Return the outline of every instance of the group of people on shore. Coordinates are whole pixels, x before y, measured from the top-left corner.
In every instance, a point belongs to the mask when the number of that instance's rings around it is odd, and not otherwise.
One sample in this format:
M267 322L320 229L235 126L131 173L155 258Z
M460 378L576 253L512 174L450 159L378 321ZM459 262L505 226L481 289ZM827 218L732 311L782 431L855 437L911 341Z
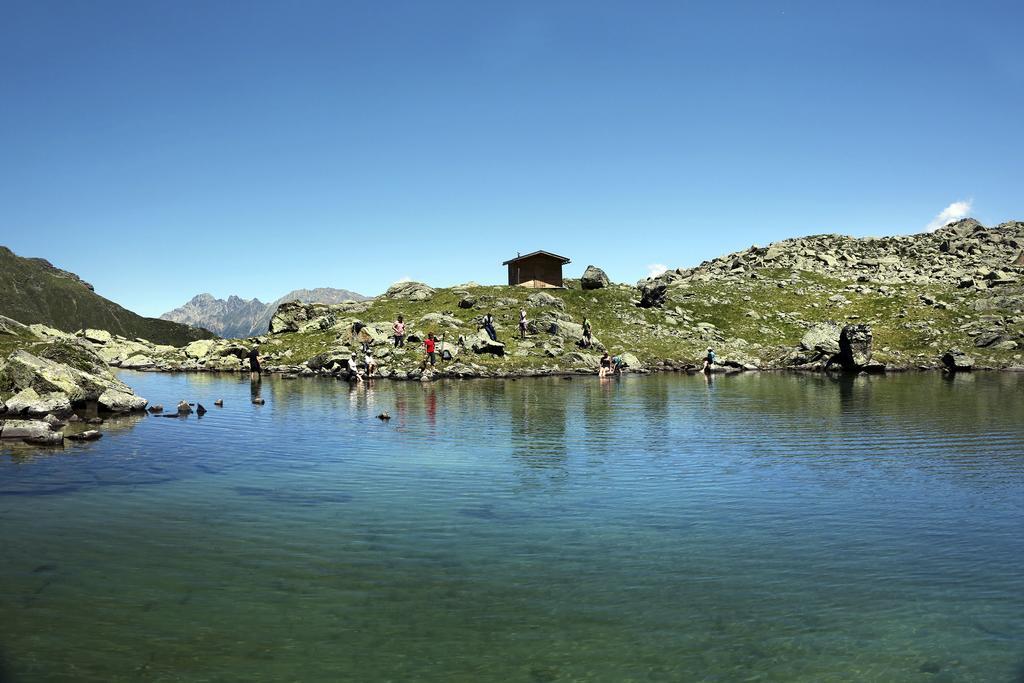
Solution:
M364 377L372 378L379 368L371 350L372 338L366 325L360 321L352 325L352 339L360 343L363 358L361 363L353 350L347 363L353 378L358 382L362 382ZM598 376L604 378L613 375L621 375L626 364L622 355L611 356L606 350L599 360ZM434 333L429 333L423 340L423 360L420 367L425 370L428 365L432 368L436 366L438 341ZM394 348L404 348L407 337L407 328L403 315L398 315L392 326L392 338ZM498 341L492 313L488 312L480 318L478 329L482 329L492 341ZM261 375L261 367L259 361L259 346L254 346L248 354L251 376L254 381L258 381ZM579 342L580 347L589 348L594 345L592 323L584 316L582 327L582 337ZM528 330L528 321L526 308L520 308L518 324L520 339L526 339ZM704 372L714 361L714 352L709 348L704 364ZM445 349L441 350L446 360L451 358Z

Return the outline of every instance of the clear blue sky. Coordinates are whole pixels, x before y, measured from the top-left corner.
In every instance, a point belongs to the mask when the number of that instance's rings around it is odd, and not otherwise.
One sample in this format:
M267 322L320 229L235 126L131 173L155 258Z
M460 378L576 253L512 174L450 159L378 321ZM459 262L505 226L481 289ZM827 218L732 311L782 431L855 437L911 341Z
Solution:
M828 232L869 235L919 232L952 202L972 201L971 214L988 224L1024 217L1024 51L1020 47L1024 3L1014 2L517 2L97 2L0 0L0 241L22 255L42 256L94 283L98 292L142 314L157 315L203 291L271 300L295 287L337 286L374 295L404 276L441 286L470 280L499 284L505 276L500 262L520 252L545 249L571 256L570 276L594 262L619 281L636 282L652 263L683 267L723 253L795 235Z

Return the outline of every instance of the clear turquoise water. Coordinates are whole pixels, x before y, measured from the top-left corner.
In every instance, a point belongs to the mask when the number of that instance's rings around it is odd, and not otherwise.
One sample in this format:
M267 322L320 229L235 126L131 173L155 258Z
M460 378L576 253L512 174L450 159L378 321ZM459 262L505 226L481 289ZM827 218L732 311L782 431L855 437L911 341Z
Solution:
M1024 667L1024 378L1012 375L866 377L840 381L814 376L753 375L716 379L671 376L496 382L386 383L355 390L334 380L263 380L264 407L250 405L250 384L230 376L125 374L125 379L153 402L202 401L211 411L201 419L141 418L107 423L102 441L56 451L0 450L0 681L1023 681ZM374 418L382 409L394 416L387 424Z

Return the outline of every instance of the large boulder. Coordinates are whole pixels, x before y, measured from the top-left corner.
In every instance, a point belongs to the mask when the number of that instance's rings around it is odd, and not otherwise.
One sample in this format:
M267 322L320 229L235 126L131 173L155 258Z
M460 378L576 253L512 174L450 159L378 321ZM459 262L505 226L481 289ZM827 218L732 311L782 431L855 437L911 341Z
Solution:
M132 391L124 391L114 388L107 388L99 397L97 401L100 410L116 413L136 412L145 410L148 403L147 400L134 394Z
M835 322L825 322L813 326L807 330L801 339L800 345L803 350L816 352L820 354L836 354L840 352L840 338L843 328Z
M640 287L641 299L638 306L646 308L659 307L663 305L667 297L668 286L666 282L656 279L652 279L642 283Z
M218 340L199 340L191 342L184 347L184 352L187 358L201 359L210 355L217 346Z
M563 359L565 364L575 367L598 368L600 361L600 355L577 351L573 351L566 354Z
M866 324L843 326L839 340L839 362L846 370L858 370L868 365L871 361L873 336L871 326Z
M415 301L420 301L428 299L434 296L435 290L424 283L412 281L394 283L384 294L385 298L404 299Z
M98 329L86 329L83 335L86 340L98 344L105 344L113 340L113 336L109 331Z
M293 301L280 304L271 319L269 326L269 333L274 334L327 330L335 326L338 316L346 310L346 305L331 305L320 303L304 303L300 301Z
M943 364L948 371L952 372L971 371L974 365L974 360L969 356L959 349L953 348L945 352L941 359Z
M580 281L582 289L589 290L604 288L610 286L610 281L604 270L592 265L588 265L582 276Z
M5 402L6 412L10 415L26 414L32 416L52 415L61 416L71 415L72 409L71 402L65 393L57 391L41 395L30 386L21 390Z
M460 327L462 324L459 319L449 313L432 312L424 315L419 321L418 326L429 329L448 328L454 329Z
M0 335L5 335L25 337L30 337L34 336L33 331L27 326L13 319L0 315Z
M565 308L564 302L560 299L547 292L540 291L530 294L527 298L527 304L532 307L541 308L555 308L561 310Z
M0 438L5 439L16 439L20 440L29 439L48 439L53 432L49 424L42 420L12 420L8 419L0 423Z
M505 346L502 342L491 340L485 331L480 331L476 337L472 339L470 346L471 350L478 354L486 353L497 356L505 356Z
M134 397L132 390L113 375L101 358L89 349L76 342L58 340L43 348L35 355L24 350L18 350L11 354L0 368L0 394L13 395L31 388L35 394L48 399L58 413L65 411L64 402L52 394L63 394L72 405L92 401L100 401L102 395L109 390ZM145 399L136 397L128 402L133 410L145 408Z

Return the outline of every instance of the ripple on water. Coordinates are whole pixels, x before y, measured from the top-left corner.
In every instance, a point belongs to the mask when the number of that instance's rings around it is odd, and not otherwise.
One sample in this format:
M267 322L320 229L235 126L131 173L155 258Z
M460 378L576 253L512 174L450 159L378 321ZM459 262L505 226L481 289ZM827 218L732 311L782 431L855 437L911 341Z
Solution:
M99 443L57 451L0 450L0 640L7 668L20 680L117 680L130 671L149 678L261 680L758 680L1010 680L1019 671L1024 613L1022 515L1024 503L1024 435L1021 378L979 375L966 384L928 375L834 380L822 377L756 375L716 379L664 376L601 382L588 378L507 382L376 383L356 389L332 380L264 380L257 388L233 376L124 374L129 383L155 402L226 400L201 418L140 418L113 427Z

